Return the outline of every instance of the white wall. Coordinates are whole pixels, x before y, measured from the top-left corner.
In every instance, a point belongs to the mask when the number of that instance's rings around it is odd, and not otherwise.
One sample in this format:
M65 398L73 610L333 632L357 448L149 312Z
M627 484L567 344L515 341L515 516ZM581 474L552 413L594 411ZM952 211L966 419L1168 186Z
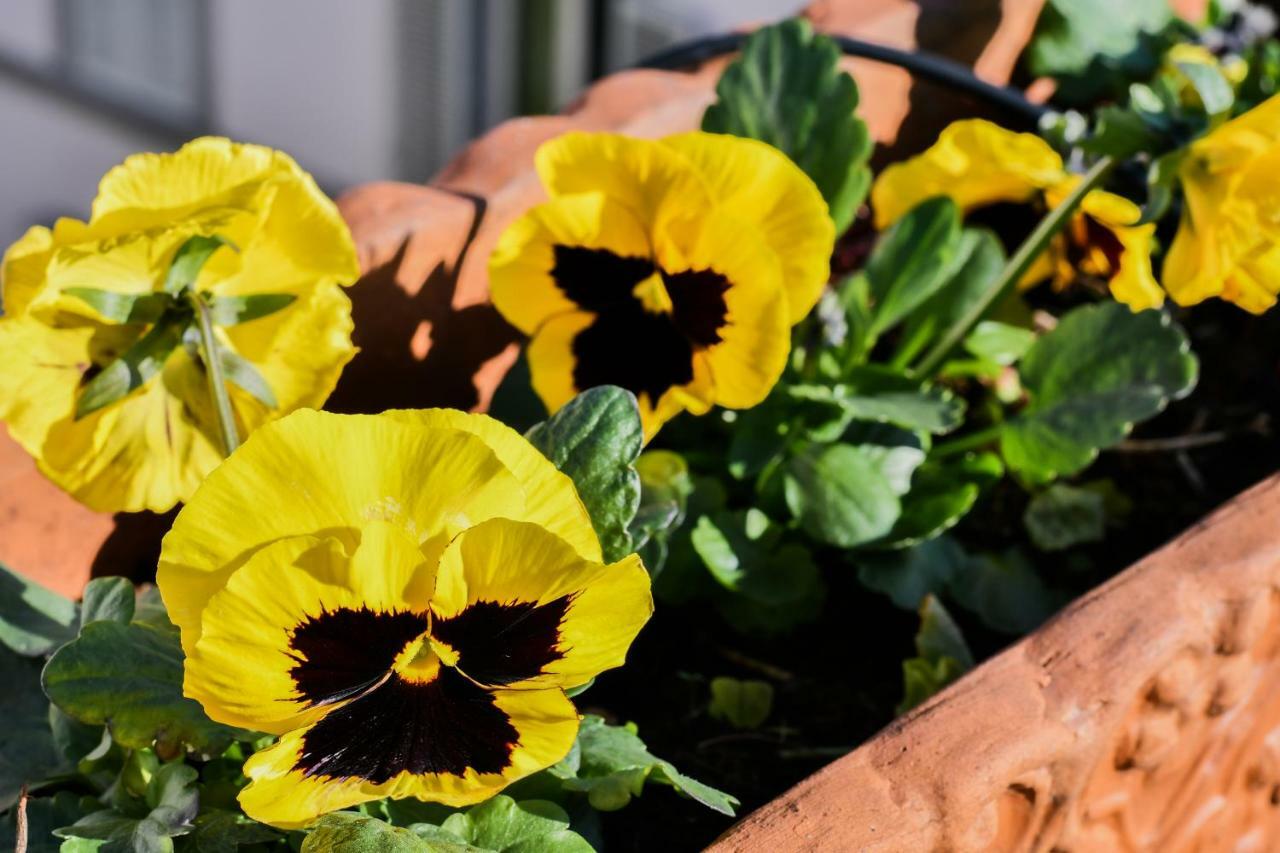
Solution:
M219 129L231 136L285 149L329 188L342 188L358 182L396 176L396 119L395 40L396 0L213 0L211 11L214 122Z

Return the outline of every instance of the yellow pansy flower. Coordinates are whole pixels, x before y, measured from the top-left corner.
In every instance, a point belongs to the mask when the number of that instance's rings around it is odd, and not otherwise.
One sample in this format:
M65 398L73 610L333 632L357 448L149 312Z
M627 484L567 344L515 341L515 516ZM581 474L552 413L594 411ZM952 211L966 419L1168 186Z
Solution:
M1280 288L1280 96L1274 96L1248 112L1227 122L1191 144L1178 170L1184 201L1180 225L1163 264L1163 280L1172 298L1181 305L1192 305L1211 297L1222 298L1258 315L1274 305Z
M536 155L537 171L550 196L505 230L489 262L493 303L509 322L532 338L527 352L534 388L552 413L585 388L606 384L622 386L638 397L646 438L681 410L705 414L714 404L743 409L762 402L782 372L790 346L790 327L810 312L827 280L835 231L819 189L785 155L762 142L695 131L652 141L611 134L572 132L542 145Z
M871 197L877 228L885 229L924 199L943 194L952 198L971 222L1008 225L1021 236L1031 233L1038 216L1064 199L1078 183L1079 177L1068 172L1060 156L1042 139L1034 134L1013 132L983 119L956 121L943 130L935 144L921 154L886 168L873 185ZM1114 297L1136 311L1161 305L1165 297L1151 270L1151 254L1154 243L1154 224L1136 225L1141 210L1126 198L1101 190L1089 191L1067 227L1051 243L1020 282L1025 289L1049 278L1058 288L1070 284L1080 271L1106 280Z
M351 237L335 206L291 158L277 150L203 137L173 153L133 155L103 178L87 222L60 218L53 228L33 227L5 253L0 270L5 314L0 321L0 418L48 477L87 506L100 511L166 510L188 497L222 458L222 448L199 348L176 317L185 308L164 291L175 258L189 241L216 236L230 243L210 255L191 286L213 305L244 310L240 317L222 315L216 331L224 360L235 359L242 385L228 388L241 435L292 409L322 405L352 355L350 303L340 286L352 283L360 273ZM150 346L156 357L134 370L135 385L123 399L88 407L84 397L94 378L126 354Z
M627 649L652 612L649 576L636 554L606 566L589 517L571 482L519 434L486 416L449 410L395 411L373 416L347 416L301 410L262 427L205 481L181 512L163 543L157 582L186 654L184 690L216 721L279 735L279 741L248 759L240 802L248 816L281 827L301 827L326 812L385 797L412 797L458 806L474 803L563 758L577 737L578 714L564 692L623 662Z

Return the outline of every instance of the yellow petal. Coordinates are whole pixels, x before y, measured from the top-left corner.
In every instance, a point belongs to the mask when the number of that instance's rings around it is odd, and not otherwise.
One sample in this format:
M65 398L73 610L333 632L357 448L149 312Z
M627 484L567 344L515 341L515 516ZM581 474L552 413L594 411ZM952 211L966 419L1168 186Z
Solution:
M722 276L730 284L723 296L727 311L724 324L718 331L719 342L706 348L705 355L714 388L714 403L731 408L748 408L762 402L783 372L790 349L790 331L782 268L777 253L771 251L756 229L724 209L708 214L697 233L696 241L682 249L691 269L711 269Z
M690 131L661 140L693 163L709 184L715 202L723 209L755 226L767 247L779 257L791 325L807 315L817 301L829 277L829 262L835 238L835 228L822 195L812 180L783 153L762 142L730 136Z
M519 482L526 497L523 514L506 516L535 523L569 543L584 559L601 560L600 545L588 512L579 497L572 480L560 471L524 437L501 422L484 414L466 413L452 409L429 409L425 410L395 410L384 413L387 418L424 428L439 428L460 430L479 437Z
M0 292L3 296L3 309L6 316L15 316L25 311L28 304L44 285L46 270L54 248L53 232L42 226L33 226L16 242L7 249L0 264Z
M555 198L533 208L504 231L490 259L490 294L496 308L508 321L527 334L533 334L539 326L552 317L579 309L562 284L558 284L556 253L564 248L605 249L621 257L646 262L652 253L646 231L628 210L599 191ZM603 288L613 283L606 281L584 283Z
M379 519L399 525L421 544L437 548L461 530L492 516L521 516L527 503L519 482L480 437L458 430L416 428L390 417L336 415L303 409L259 429L223 464L209 476L180 513L163 543L157 580L171 618L181 629L184 650L190 650L200 634L199 616L207 601L254 552L279 538L309 534L334 536L351 549L361 525Z
M1155 224L1134 225L1141 217L1141 210L1136 204L1120 196L1099 189L1087 194L1081 204L1081 211L1112 233L1122 248L1118 269L1105 270L1112 296L1135 311L1158 307L1164 303L1164 293L1152 271L1151 258L1155 245Z
M452 651L450 663L481 684L519 688L579 686L605 670L622 665L628 648L652 612L649 575L636 554L610 566L582 559L570 545L537 525L495 518L460 534L442 555L432 605L432 638Z
M1044 140L1034 134L1012 132L980 118L956 121L943 130L936 143L920 155L889 166L879 175L872 188L871 198L877 228L884 229L924 199L939 195L949 196L965 211L995 202L1024 202L1064 178L1064 168L1061 158Z
M73 410L82 375L90 366L90 343L96 331L90 326L54 331L30 316L8 315L0 319L0 360L5 366L0 372L0 417L7 425L11 436L35 457L41 456L50 427Z
M541 181L553 197L583 193L599 193L628 210L636 220L652 233L661 230L671 218L681 216L687 210L701 210L710 207L711 199L706 182L687 160L660 142L611 134L574 131L544 143L537 151L535 162Z
M413 539L401 529L382 521L364 525L354 554L349 557L338 540L303 536L279 540L255 553L210 600L202 615L202 633L185 664L184 694L199 701L211 719L252 730L281 734L310 723L389 673L398 653L427 629L426 607L434 584L434 569Z
M251 756L243 768L251 783L239 793L239 801L247 816L283 828L301 828L326 813L385 797L399 799L412 797L459 808L485 800L511 783L554 764L568 753L577 734L578 718L574 706L559 689L486 692L446 668L436 685L414 688L395 681L335 711L313 727L288 733L276 744ZM354 767L373 768L365 778L352 773L325 775L323 770ZM492 737L508 725L515 742L495 745ZM386 711L389 704L399 711L389 720L373 711ZM322 747L332 742L340 744L341 756Z

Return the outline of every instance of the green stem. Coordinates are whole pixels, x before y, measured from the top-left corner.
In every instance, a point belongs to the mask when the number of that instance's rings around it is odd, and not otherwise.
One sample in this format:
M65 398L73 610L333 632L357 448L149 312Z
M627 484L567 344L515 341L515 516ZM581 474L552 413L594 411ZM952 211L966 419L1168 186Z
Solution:
M195 291L190 290L190 299L196 311L201 342L201 349L211 397L213 401L222 440L224 455L230 456L240 444L235 418L223 374L221 360L218 356L218 348L209 307L205 300Z
M931 333L930 325L921 324L914 329L911 336L900 343L899 347L889 366L897 370L905 370L913 359L914 360L927 343Z
M952 324L911 373L917 377L930 377L997 299L1017 284L1055 236L1065 225L1086 194L1100 184L1115 165L1115 160L1105 155L1093 165L1070 194L1046 216L1020 246L1004 267L1001 273L965 314Z
M998 439L1004 428L1003 424L996 424L973 433L936 445L930 453L930 458L942 458L956 455L988 445Z

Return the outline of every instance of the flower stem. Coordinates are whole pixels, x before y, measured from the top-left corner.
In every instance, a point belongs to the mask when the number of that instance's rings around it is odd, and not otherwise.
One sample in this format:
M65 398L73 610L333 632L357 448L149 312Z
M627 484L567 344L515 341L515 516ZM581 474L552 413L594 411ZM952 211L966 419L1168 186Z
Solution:
M931 458L942 458L956 455L982 447L993 442L998 439L1004 428L1003 424L997 424L978 431L939 444L934 447L930 455Z
M225 456L230 456L240 444L240 440L218 353L218 345L214 332L210 309L206 301L194 289L188 292L196 311L201 342L201 351L206 370L209 388L219 426Z
M1015 285L1043 252L1053 237L1065 226L1085 195L1101 183L1117 162L1105 155L1093 165L1070 194L1041 221L1008 261L1000 274L966 312L947 329L911 373L918 378L930 376L983 316L991 304Z

